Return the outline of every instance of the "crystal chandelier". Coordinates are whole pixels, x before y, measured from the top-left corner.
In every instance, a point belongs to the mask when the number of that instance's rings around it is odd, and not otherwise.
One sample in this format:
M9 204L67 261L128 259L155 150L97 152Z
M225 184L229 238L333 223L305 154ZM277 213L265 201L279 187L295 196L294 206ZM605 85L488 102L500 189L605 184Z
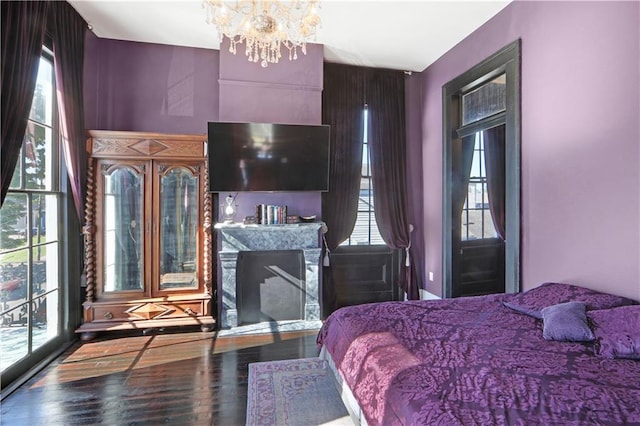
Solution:
M245 43L245 53L249 61L254 62L260 61L262 67L267 67L269 63L278 63L281 56L281 46L287 47L289 53L289 60L296 60L298 47L306 56L306 42L316 36L316 27L321 23L318 14L319 0L302 1L298 0L287 1L265 0L241 0L233 1L211 0L204 0L203 5L207 11L207 22L216 25L220 41L226 36L230 41L229 51L235 55L238 44Z

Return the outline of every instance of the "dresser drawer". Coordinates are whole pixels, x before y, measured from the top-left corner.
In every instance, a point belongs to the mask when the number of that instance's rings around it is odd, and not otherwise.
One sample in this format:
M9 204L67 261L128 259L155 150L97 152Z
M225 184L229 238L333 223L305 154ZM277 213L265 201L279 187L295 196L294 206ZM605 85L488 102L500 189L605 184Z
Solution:
M93 316L91 315L93 321L127 321L150 320L157 320L175 318L179 318L196 317L208 314L206 307L207 300L196 300L194 301L162 302L122 303L94 303L91 308Z
M100 304L95 304L91 307L92 319L94 321L128 321L136 318L131 317L127 311L129 309L132 307L130 304L110 304L106 305Z

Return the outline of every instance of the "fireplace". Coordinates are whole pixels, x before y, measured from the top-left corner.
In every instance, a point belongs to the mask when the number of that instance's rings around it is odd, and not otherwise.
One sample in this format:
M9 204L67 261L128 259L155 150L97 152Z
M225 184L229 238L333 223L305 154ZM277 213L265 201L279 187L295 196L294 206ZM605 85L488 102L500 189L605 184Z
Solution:
M270 321L304 320L305 288L305 268L303 252L299 250L280 250L276 251L239 251L237 262L237 296L238 326Z
M321 249L319 232L323 223L300 223L302 224L279 225L216 224L221 237L221 248L219 252L222 280L217 295L221 296L220 317L221 329L238 332L245 328L248 332L300 330L317 328L321 325L319 304L320 260ZM299 300L300 305L281 310L276 298L281 300L279 290L286 291L287 297ZM244 264L247 258L251 259L251 270L238 269L239 263ZM285 262L279 264L276 258L284 254L288 258Z

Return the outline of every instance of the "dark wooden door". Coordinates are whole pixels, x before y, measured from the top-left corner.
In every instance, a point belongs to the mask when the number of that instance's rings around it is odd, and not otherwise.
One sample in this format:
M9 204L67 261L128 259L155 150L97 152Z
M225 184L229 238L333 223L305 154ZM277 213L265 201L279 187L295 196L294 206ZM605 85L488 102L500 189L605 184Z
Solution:
M520 41L516 40L443 86L443 181L443 298L498 292L516 292L520 290ZM471 139L474 143L472 152L468 151ZM492 241L502 235L502 242ZM489 197L489 186L495 196ZM501 127L504 133L496 132ZM502 277L503 283L496 283ZM494 178L501 175L502 180Z
M457 176L454 180L454 196L453 205L457 207L451 210L452 235L451 239L452 245L451 296L456 297L505 292L505 242L500 236L494 215L494 209L499 213L505 209L504 187L492 200L488 186L493 182L495 188L504 182L504 167L495 167L492 182L487 171L488 153L486 143L494 143L493 155L496 160L501 157L500 163L504 164L504 149L495 149L496 141L486 141L485 131L478 131L465 138L465 143L460 139L454 141L454 159L459 161L452 163L452 172ZM504 133L504 126L495 126L494 131Z

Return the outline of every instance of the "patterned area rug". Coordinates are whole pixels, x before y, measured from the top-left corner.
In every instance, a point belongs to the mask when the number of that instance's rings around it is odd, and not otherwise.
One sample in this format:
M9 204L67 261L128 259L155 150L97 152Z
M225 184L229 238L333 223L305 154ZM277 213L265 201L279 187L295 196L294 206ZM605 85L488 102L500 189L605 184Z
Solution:
M299 359L255 363L249 364L248 398L247 405L247 425L307 426L318 425L354 425L336 388L326 362L318 358Z

